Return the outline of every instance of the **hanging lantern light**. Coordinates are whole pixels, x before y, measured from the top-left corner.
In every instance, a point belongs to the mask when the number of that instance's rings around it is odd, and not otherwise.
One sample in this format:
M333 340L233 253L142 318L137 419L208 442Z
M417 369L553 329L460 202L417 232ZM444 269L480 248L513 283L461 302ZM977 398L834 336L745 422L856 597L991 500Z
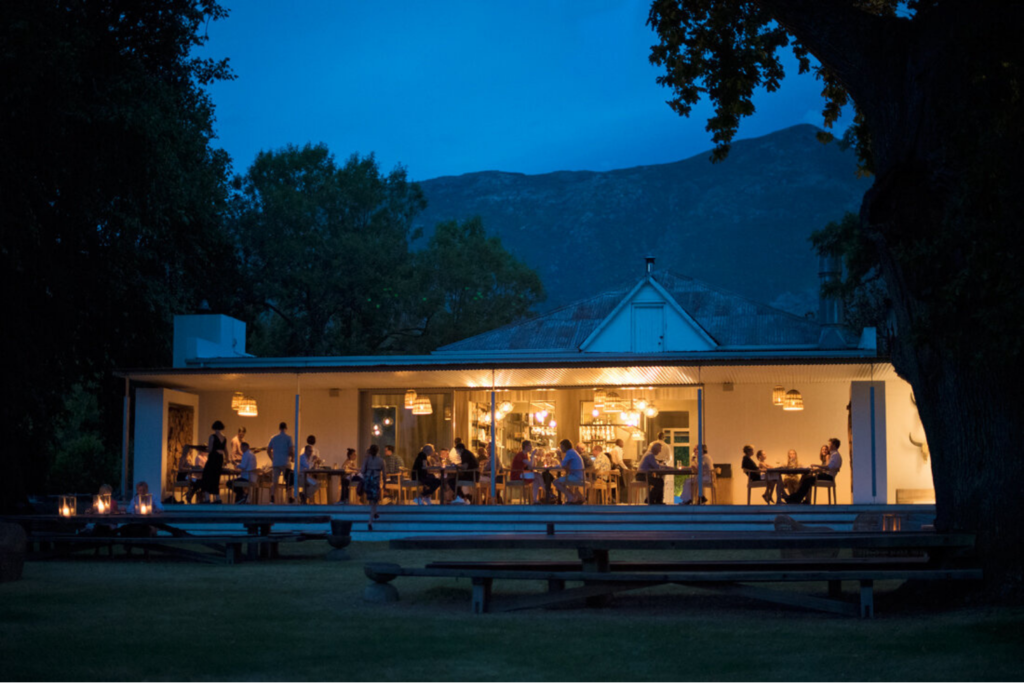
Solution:
M786 392L784 402L783 411L801 411L804 409L804 405L801 393L795 389Z
M412 411L414 415L429 415L433 414L432 405L429 398L423 397L415 399Z
M240 403L238 410L238 415L245 417L254 417L258 416L258 409L256 400L250 397L244 397Z
M535 417L537 421L543 423L550 413L546 410L542 409L542 410L536 412Z
M596 406L591 412L593 418L596 419L600 417L601 411Z
M553 419L552 419L549 424L549 428L553 429L557 427L557 424L555 420Z
M603 409L606 399L607 394L605 390L601 389L596 389L594 393L594 397L595 409L599 410Z
M514 409L514 404L509 401L503 401L500 406L500 411L506 414L511 413Z
M660 412L658 408L653 404L649 404L644 412L648 418L652 418L656 417Z
M234 392L231 402L231 409L237 412L240 409L241 403L244 399L244 394L241 392Z
M639 411L645 411L649 404L646 398L641 398L636 401L635 406Z
M773 388L772 399L772 405L780 407L784 406L786 391L783 386L777 385Z
M405 409L413 410L417 397L417 392L411 389L406 392L405 396L404 405Z
M383 420L383 425L386 426L391 426L393 422L393 420L389 417L385 417Z
M382 431L380 426L376 424L374 424L372 428L372 431L373 435L378 437L381 436Z
M481 424L488 425L491 423L491 417L490 413L485 412L481 414L479 421Z

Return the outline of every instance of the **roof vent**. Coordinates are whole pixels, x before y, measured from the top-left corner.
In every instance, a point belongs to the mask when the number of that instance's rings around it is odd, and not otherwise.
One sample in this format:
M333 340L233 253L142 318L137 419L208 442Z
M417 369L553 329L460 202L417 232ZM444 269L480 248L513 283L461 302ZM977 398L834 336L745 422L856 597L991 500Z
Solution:
M655 261L655 257L649 256L645 258L645 270L648 275L652 273Z

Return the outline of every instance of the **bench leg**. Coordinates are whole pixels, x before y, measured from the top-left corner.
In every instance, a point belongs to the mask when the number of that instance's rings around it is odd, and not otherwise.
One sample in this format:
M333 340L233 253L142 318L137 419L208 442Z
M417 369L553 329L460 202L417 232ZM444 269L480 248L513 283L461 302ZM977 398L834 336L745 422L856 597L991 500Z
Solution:
M841 597L841 581L837 580L828 580L828 593L829 597L833 598L837 598Z
M472 612L475 614L482 614L488 612L490 603L493 579L489 578L474 578L472 582L473 583L472 604Z
M560 592L565 590L565 581L558 579L548 579L548 592L553 593Z
M582 565L583 572L598 572L605 573L610 572L609 551L605 550L591 549L580 548L578 552ZM588 607L605 607L611 602L611 594L586 597L586 603ZM593 585L594 582L585 582L585 585Z
M873 595L873 580L860 580L860 616L863 618L873 618L874 614Z

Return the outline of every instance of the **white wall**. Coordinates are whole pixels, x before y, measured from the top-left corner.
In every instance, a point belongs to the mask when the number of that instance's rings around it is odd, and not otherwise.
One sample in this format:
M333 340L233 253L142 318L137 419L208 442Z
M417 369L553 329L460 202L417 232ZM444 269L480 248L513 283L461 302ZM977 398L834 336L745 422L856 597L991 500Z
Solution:
M838 437L843 443L841 450L846 461L837 481L838 504L849 504L852 500L847 438L847 405L849 398L849 382L805 384L793 387L800 391L804 400L805 410L787 412L771 403L773 385L757 385L737 384L732 391L723 391L723 384L708 384L705 391L705 440L715 464L731 463L732 467L731 499L734 504L746 504L747 481L740 468L745 443L757 450L766 450L769 464L784 463L788 449L796 449L801 465L818 464L820 447L831 437ZM753 496L763 495L764 489L754 489ZM722 479L720 487L730 481Z
M167 443L168 431L168 406L172 403L194 407L197 420L202 416L199 409L200 399L197 395L168 389L154 388L141 388L136 390L135 409L135 424L133 470L133 480L130 491L124 494L129 497L134 494L135 484L141 481L146 481L155 500L163 500L162 484L166 480L168 465ZM193 443L198 443L199 428L198 421L193 421Z
M913 434L914 440L921 442L924 438L924 433L917 410L911 400L911 386L900 378L886 380L886 412L887 432L886 439L888 455L887 471L888 475L888 500L893 504L896 500L896 489L934 489L930 459L925 457L921 448L912 444L909 436Z
M628 305L622 307L585 350L589 352L631 352L633 339L633 314L632 305L639 303L664 303L664 351L683 351L706 350L712 348L712 344L696 330L694 324L680 315L650 283L646 283L635 294Z
M226 425L225 434L230 440L242 425L247 429L246 439L252 447L266 447L271 437L278 433L278 424L283 421L288 424L288 430L301 448L309 434L317 436L317 446L322 457L329 463L343 463L347 447L358 448L358 389L341 389L338 397L330 397L328 389L301 390L301 405L299 433L296 439L295 420L295 392L245 390L246 395L257 400L258 417L240 417L230 408L232 392L204 392L200 394L199 431L204 443L214 421L220 420ZM258 455L260 464L270 463L265 452Z

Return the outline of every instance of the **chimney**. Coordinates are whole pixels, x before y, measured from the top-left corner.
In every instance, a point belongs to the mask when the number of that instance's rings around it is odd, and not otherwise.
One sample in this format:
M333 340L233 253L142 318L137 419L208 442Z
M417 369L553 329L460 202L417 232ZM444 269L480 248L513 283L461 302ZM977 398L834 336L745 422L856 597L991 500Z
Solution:
M655 257L649 256L645 258L645 269L648 276L652 273L655 261Z
M847 347L847 343L842 332L843 318L842 301L837 297L825 294L823 290L826 286L840 281L842 274L842 261L840 256L827 256L821 255L819 259L819 277L820 281L818 322L822 326L818 344L820 348L838 349Z

